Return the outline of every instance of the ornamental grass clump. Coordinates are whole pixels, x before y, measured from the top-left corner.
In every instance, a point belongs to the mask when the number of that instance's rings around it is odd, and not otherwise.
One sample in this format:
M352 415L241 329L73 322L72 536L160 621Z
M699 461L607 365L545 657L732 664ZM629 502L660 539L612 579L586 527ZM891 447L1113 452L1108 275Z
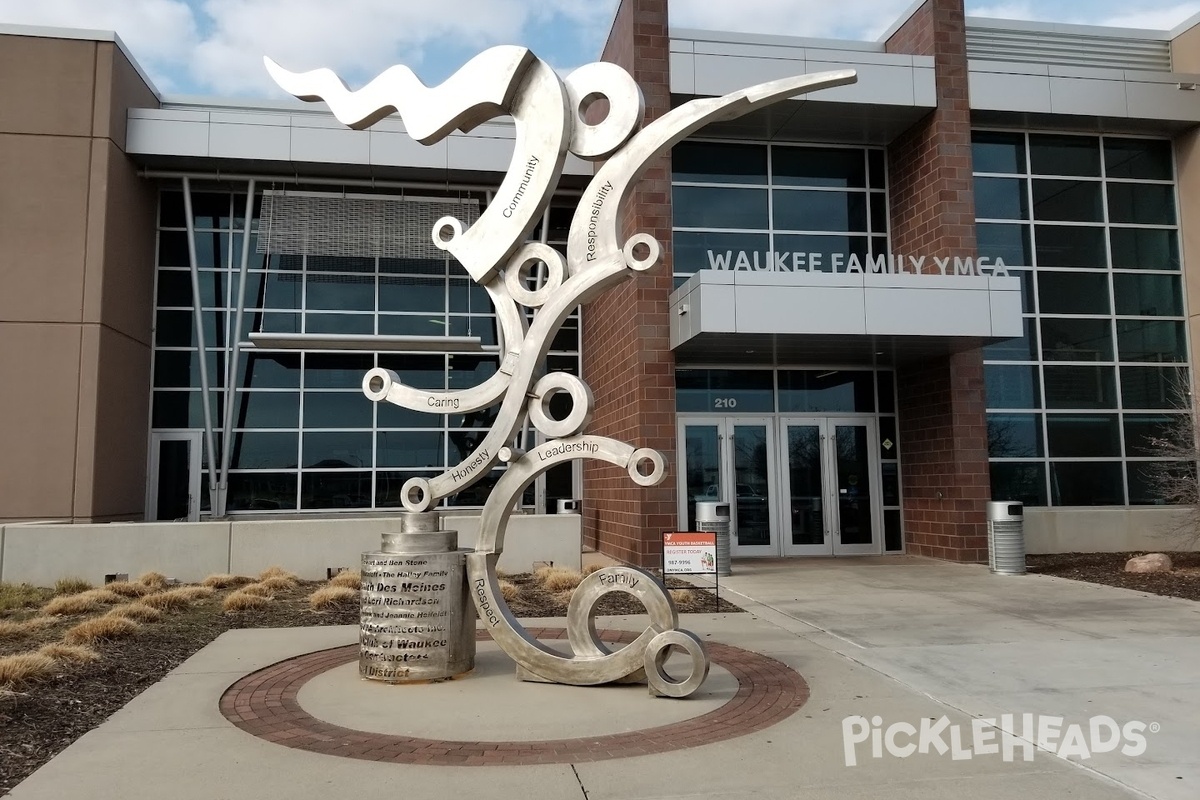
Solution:
M316 590L309 598L310 606L314 611L347 608L357 606L359 599L359 592L347 586L326 586Z
M142 574L137 578L137 582L157 590L165 590L169 585L169 581L166 576L158 572L151 571Z
M282 575L274 575L259 580L258 585L262 586L273 592L288 591L294 590L297 586L297 582L295 578Z
M277 565L272 565L260 572L258 578L260 582L270 578L277 577L289 578L293 581L298 581L298 576L291 572Z
M223 609L226 613L231 613L252 610L264 607L273 601L271 597L247 593L244 589L233 592L224 598Z
M95 650L84 645L73 645L56 642L42 646L37 652L53 659L57 662L68 663L87 663L99 660L100 656Z
M583 575L577 571L559 568L546 574L542 581L543 586L548 592L557 593L573 590L583 581Z
M17 584L0 582L0 611L15 610L40 606L53 596L53 590L48 588L36 587L26 583Z
M154 588L138 582L124 581L117 581L104 585L104 589L125 598L137 598L142 597L156 591Z
M357 590L361 588L361 575L360 571L346 570L340 572L328 581L328 586L338 586L351 588Z
M163 612L158 609L139 602L135 602L115 607L109 610L106 615L112 617L121 617L144 623L149 622L157 622L162 618Z
M261 597L273 598L274 593L272 589L260 582L248 585L238 590L238 593L253 595Z
M189 603L193 603L205 600L211 598L215 593L215 589L205 586L185 586L170 590L167 594L176 594L186 599Z
M44 654L36 652L27 652L0 657L0 688L10 689L19 687L47 677L53 673L58 663L54 659Z
M215 589L221 589L239 587L254 582L254 578L244 576L229 574L213 574L208 576L203 580L201 585Z
M48 602L41 610L42 614L52 616L76 615L95 612L101 610L104 606L117 604L122 602L122 598L118 595L105 589L93 589L81 593L55 597Z
M67 577L56 580L54 590L56 595L61 596L73 595L88 591L94 588L91 583L81 578L75 577Z
M678 589L671 589L670 594L672 599L676 605L686 605L691 603L694 599L694 594L692 590L684 588Z
M508 603L512 603L521 598L521 588L516 584L507 580L499 580L498 585L502 598Z
M0 620L0 641L25 637L30 635L37 631L54 625L57 621L46 617L35 617L22 621L14 621Z
M162 611L175 611L187 608L194 602L189 593L180 593L178 589L149 595L139 599L137 603Z
M64 636L64 640L67 644L78 645L89 645L131 637L137 633L141 626L132 620L121 617L112 617L107 615L86 620L69 629Z

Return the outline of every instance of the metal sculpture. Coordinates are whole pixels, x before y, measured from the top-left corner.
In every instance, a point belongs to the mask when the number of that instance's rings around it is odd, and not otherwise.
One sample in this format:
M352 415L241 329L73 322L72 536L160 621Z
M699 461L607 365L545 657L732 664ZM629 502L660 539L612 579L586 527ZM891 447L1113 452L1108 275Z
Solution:
M425 145L503 114L512 117L516 131L514 152L507 174L486 211L467 230L452 216L435 222L432 241L459 261L492 298L499 323L501 360L498 371L480 385L461 391L428 391L402 384L395 372L377 368L364 375L363 390L368 398L417 411L475 411L501 403L491 431L467 459L432 479L412 478L402 488L402 503L410 513L430 512L440 500L474 484L500 462L508 465L483 507L476 549L465 558L470 593L482 622L526 678L581 686L644 679L656 695L682 697L694 692L707 677L709 664L702 642L693 634L678 628L677 610L663 584L647 571L628 566L608 567L586 577L573 595L567 616L571 656L540 644L510 612L498 588L495 568L514 503L537 476L555 465L582 458L599 459L626 469L634 484L653 487L666 478L666 460L659 452L584 433L594 411L592 391L579 377L559 372L542 374L552 338L575 307L590 302L617 283L662 264L662 247L652 236L640 232L622 240L619 213L632 188L652 160L707 123L731 119L788 97L857 80L853 70L825 72L762 83L721 97L695 99L671 110L639 130L645 109L641 90L626 71L611 63L589 63L563 78L524 47L502 46L482 52L436 88L425 87L407 67L394 66L355 92L327 68L297 75L264 58L270 76L285 90L304 100L324 100L340 122L360 130L397 111L411 136ZM571 222L566 257L544 244L525 241L551 200L568 152L587 160L604 161L585 190ZM615 590L631 594L645 605L651 624L632 644L613 652L596 635L593 616L600 597ZM688 677L675 681L662 667L671 650L683 650L691 660ZM528 419L548 440L525 454L513 445ZM571 411L560 421L549 415L550 398L561 392L570 395ZM544 262L548 278L536 291L525 286L530 266ZM608 102L603 120L589 123L586 109L598 97ZM519 305L535 311L531 325Z

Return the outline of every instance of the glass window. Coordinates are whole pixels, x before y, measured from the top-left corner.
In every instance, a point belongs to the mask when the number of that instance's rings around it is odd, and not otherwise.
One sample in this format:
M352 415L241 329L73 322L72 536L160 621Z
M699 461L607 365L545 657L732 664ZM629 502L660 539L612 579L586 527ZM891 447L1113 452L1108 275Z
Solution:
M1154 462L1134 462L1126 464L1129 484L1130 505L1161 505L1181 502L1178 492L1180 479L1184 479L1186 486L1195 483L1195 463L1185 462L1152 461Z
M786 370L779 372L779 400L781 412L806 413L849 412L874 412L873 373L866 371L834 370Z
M1050 477L1052 501L1054 506L1099 506L1124 504L1123 472L1121 462L1115 461L1105 462L1085 461L1081 462L1051 462Z
M328 468L372 467L372 438L370 432L315 432L305 431L303 435L303 467L308 468Z
M1117 321L1117 336L1119 357L1123 361L1148 362L1172 362L1183 363L1187 361L1184 323L1164 320L1136 320L1122 319Z
M1160 180L1173 180L1171 146L1169 140L1141 139L1133 139L1106 137L1104 143L1106 173L1109 178L1122 178Z
M844 272L850 255L857 256L864 270L868 269L865 259L868 255L867 238L850 236L777 234L775 238L776 251L792 254L789 264L794 270L805 271L834 272L834 256L842 263L835 268L837 272Z
M774 228L778 230L791 230L845 232L867 232L866 194L859 192L787 190L780 189L772 192Z
M879 427L878 436L880 444L881 458L891 459L900 457L899 444L899 438L896 431L895 416L880 416L879 421Z
M1115 407L1116 397L1114 368L1095 366L1044 366L1045 391L1047 408L1078 409L1102 409Z
M325 388L360 390L364 374L374 367L373 358L370 354L338 353L309 353L305 355L304 376L304 385L306 389Z
M1171 225L1175 224L1174 186L1166 184L1109 183L1108 186L1109 220L1114 223L1149 224Z
M1005 414L989 413L987 417L988 449L990 458L1030 458L1043 456L1041 414Z
M417 467L441 469L445 467L445 434L440 431L404 431L400 432L380 432L377 437L377 465L381 467Z
M303 416L305 428L368 428L372 426L374 403L360 392L333 392L309 391L304 394Z
M1063 135L1050 135L1032 134L1030 138L1030 159L1033 172L1037 174L1050 175L1068 175L1090 177L1099 177L1101 173L1099 139L1095 137Z
M895 396L894 373L888 370L881 370L876 372L878 384L878 391L879 413L894 413L895 409Z
M886 185L886 167L883 149L867 149L870 179L870 187L876 189L884 189Z
M1026 172L1025 143L1023 134L985 131L975 131L972 135L972 152L974 171L984 173L1022 174Z
M244 473L230 472L228 484L227 511L260 511L293 510L297 507L297 476L296 472L276 473Z
M204 428L203 406L200 391L160 391L153 392L152 419L152 428ZM215 425L221 418L223 404L219 395L210 395L210 411Z
M375 494L376 506L380 508L402 507L402 486L413 477L423 477L427 479L435 477L440 472L419 470L405 471L380 471L376 472L376 483Z
M198 352L194 350L157 350L154 356L154 388L199 388L201 384ZM210 387L221 387L224 383L224 357L221 352L207 351L207 371Z
M756 253L761 254L769 250L769 240L767 234L742 234L675 231L673 235L673 268L676 274L691 274L702 269L734 269L743 260L740 254L745 254L744 259L747 268Z
M1179 270L1181 265L1178 246L1178 237L1175 229L1125 228L1111 227L1110 234L1113 267L1125 269L1170 270Z
M1081 319L1041 318L1041 337L1044 360L1081 361L1113 361L1113 351L1111 322L1107 319Z
M1107 266L1104 229L1100 227L1036 225L1035 229L1037 261L1039 267L1078 267L1103 268Z
M1187 448L1194 439L1190 417L1187 413L1159 413L1155 414L1125 414L1124 419L1126 455L1138 457L1153 457L1165 455L1178 443ZM1155 440L1160 440L1163 444L1156 444Z
M194 227L198 229L229 228L231 221L231 195L227 193L211 193L191 191L191 199Z
M172 228L186 228L186 222L185 209L182 191L164 191L160 192L160 212L159 223L161 227Z
M881 462L883 505L888 506L900 506L900 486L898 470L898 464L894 462Z
M331 473L307 472L302 474L300 504L302 509L368 508L371 504L371 472L335 472Z
M422 276L382 276L379 280L379 311L384 312L416 312L428 315L439 315L444 313L446 308L446 281L444 277Z
M873 192L868 195L870 207L870 230L879 233L887 233L889 226L889 214L887 204L887 198L885 194L877 192Z
M774 376L771 370L726 370L676 369L676 390L677 410L681 412L720 412L757 413L774 411Z
M767 148L762 145L755 145L697 142L683 142L674 146L671 157L672 177L674 181L708 183L767 184Z
M241 366L238 387L245 388L261 389L268 388L300 388L300 355L296 353L254 353L240 355Z
M1028 208L1026 181L1022 179L1006 178L979 177L975 181L976 217L984 219L1028 219Z
M192 304L192 294L191 275L190 271L173 269L159 269L157 275L157 306L162 307L175 307L190 308Z
M985 364L985 378L987 405L992 408L1035 409L1041 407L1040 392L1037 366Z
M1183 316L1181 284L1179 277L1175 275L1114 273L1113 278L1113 285L1116 302L1116 313L1121 315L1138 316Z
M1042 313L1061 314L1085 314L1106 315L1111 313L1108 278L1106 273L1052 272L1039 271L1037 276L1039 309Z
M310 274L306 278L306 308L313 309L344 311L373 311L375 306L375 281L374 276Z
M1024 505L1033 507L1046 505L1046 468L1044 462L992 462L990 466L991 498L996 501L1021 501Z
M1187 371L1185 367L1160 367L1124 366L1120 369L1123 407L1133 409L1187 408L1189 401Z
M457 390L472 388L481 384L497 372L499 366L497 357L489 355L479 356L460 354L451 354L449 358L448 377L448 389Z
M302 276L298 274L277 272L268 270L263 291L262 304L264 308L287 310L299 310L302 306L302 295L303 289Z
M1036 220L1092 222L1103 222L1103 210L1101 194L1101 183L1094 181L1081 181L1034 179L1032 191L1033 197L1033 215Z
M236 404L234 409L233 424L234 428L299 428L300 393L296 392L267 392L239 391L236 396Z
M251 430L234 432L231 469L294 469L297 465L297 454L298 434L294 432L259 431Z
M672 213L674 226L685 228L706 228L766 230L768 226L768 195L765 189L684 186L676 185L672 191Z
M1038 354L1036 328L1035 321L1030 318L1023 319L1024 335L984 346L983 350L984 358L990 361L1028 361L1037 360Z
M1117 414L1049 414L1046 419L1049 456L1054 457L1109 457L1121 455L1120 432Z
M821 187L866 188L866 160L862 149L846 148L796 147L778 145L772 148L772 172L774 184L783 185Z

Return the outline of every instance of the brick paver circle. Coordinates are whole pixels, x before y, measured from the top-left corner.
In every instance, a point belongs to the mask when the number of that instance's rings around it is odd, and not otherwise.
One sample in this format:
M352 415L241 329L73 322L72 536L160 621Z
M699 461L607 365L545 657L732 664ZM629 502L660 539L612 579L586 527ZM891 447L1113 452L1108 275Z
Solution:
M358 658L358 644L315 652L285 660L243 677L227 689L220 700L220 710L234 725L260 738L305 751L373 761L454 766L486 766L575 763L661 753L714 743L768 728L795 713L808 700L809 688L800 674L780 662L759 654L721 643L705 643L712 660L736 677L739 687L733 697L717 709L683 721L632 732L567 739L536 741L453 741L364 732L324 722L305 711L297 702L300 689L309 679ZM604 642L632 642L637 636L626 631L599 631ZM529 630L537 639L566 639L566 631L555 627ZM486 631L479 631L479 639L488 639Z

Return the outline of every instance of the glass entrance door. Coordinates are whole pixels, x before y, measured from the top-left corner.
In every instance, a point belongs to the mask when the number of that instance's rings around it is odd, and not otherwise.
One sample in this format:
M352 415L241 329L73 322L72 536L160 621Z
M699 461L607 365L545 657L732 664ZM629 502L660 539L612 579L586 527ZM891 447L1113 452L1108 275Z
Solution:
M146 515L147 521L195 521L199 520L201 465L201 433L197 432L152 433Z
M731 417L680 421L681 462L683 466L679 519L687 521L688 530L695 530L695 502L712 500L730 503L731 523L731 548L733 556L771 556L779 554L776 527L774 432L774 421L768 418Z
M876 441L873 420L831 418L827 421L831 455L831 479L835 500L833 507L835 522L833 542L833 555L881 553L882 531L882 520L879 500L880 496L878 454L873 452Z

